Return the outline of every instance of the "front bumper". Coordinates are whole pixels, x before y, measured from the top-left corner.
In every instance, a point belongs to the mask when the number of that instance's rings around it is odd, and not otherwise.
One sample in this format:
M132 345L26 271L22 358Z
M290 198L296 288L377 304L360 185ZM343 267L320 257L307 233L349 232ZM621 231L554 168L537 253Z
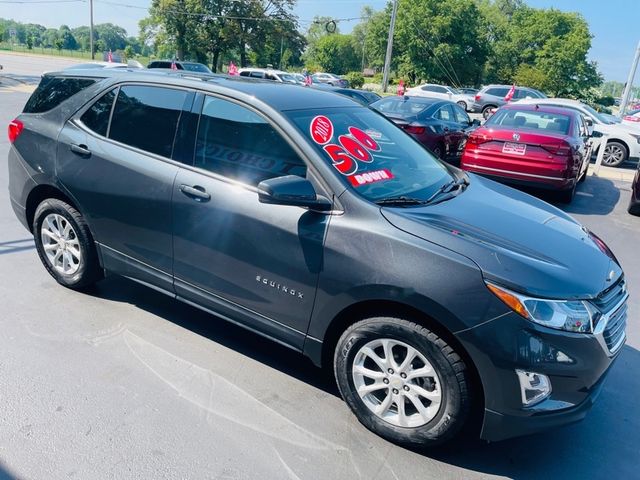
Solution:
M481 438L491 441L496 441L527 434L578 421L585 417L599 393L606 375L621 349L611 354L597 335L578 334L546 328L528 321L511 311L496 319L471 329L459 332L457 336L471 356L481 378L485 399L485 407ZM529 407L523 407L520 387L515 370L520 369L546 375L549 379L552 387L551 395L541 402Z

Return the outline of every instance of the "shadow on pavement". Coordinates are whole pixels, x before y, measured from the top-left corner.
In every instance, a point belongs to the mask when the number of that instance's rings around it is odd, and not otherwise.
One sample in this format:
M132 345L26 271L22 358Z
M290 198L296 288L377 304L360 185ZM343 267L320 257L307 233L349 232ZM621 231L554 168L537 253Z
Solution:
M316 367L302 354L211 314L198 309L122 277L114 276L107 278L85 293L108 300L133 304L144 310L253 359L280 371L334 396L340 396L331 372L326 372Z
M570 204L558 204L557 206L568 213L588 215L607 215L613 211L621 196L620 190L613 181L602 177L589 176L583 183L579 185L575 196L573 200Z
M494 443L487 443L471 438L461 438L451 445L426 452L414 452L435 460L480 473L504 476L515 479L566 478L607 479L614 471L617 478L637 478L640 455L640 416L637 412L637 400L640 394L640 352L626 345L611 370L599 399L585 420L577 424L530 436ZM129 303L286 374L335 396L339 396L335 382L298 353L230 323L126 279L114 276L99 283L89 294L109 300Z
M640 376L633 373L640 370L640 351L626 345L605 382L605 386L593 409L582 422L535 435L489 444L478 441L463 440L450 448L444 448L426 455L436 460L481 473L504 476L515 479L584 479L637 478L640 464L640 416L637 412L637 400L640 393Z
M11 241L0 242L0 255L15 253L28 250L35 249L35 244L33 238L24 239Z

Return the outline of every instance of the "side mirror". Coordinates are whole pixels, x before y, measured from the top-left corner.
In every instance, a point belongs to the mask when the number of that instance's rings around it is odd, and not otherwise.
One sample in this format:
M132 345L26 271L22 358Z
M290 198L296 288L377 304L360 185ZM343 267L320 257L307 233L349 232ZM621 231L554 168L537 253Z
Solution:
M478 127L482 124L481 123L479 119L472 119L474 120L470 121L469 126L474 127Z
M603 133L598 131L593 131L591 135L592 138L599 138L603 137Z
M317 211L329 211L333 208L330 200L322 196L317 194L311 182L304 178L293 175L278 177L262 181L258 186L258 194L260 203L305 207Z
M592 127L594 125L593 120L592 118L587 118L589 117L585 118L584 119L587 126Z

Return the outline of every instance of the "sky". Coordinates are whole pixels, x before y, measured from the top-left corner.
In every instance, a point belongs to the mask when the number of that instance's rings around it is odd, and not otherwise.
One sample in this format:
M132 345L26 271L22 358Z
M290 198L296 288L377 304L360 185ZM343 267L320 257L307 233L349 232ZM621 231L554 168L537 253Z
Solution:
M526 0L527 4L533 7L552 7L565 11L576 11L581 13L587 21L594 36L589 58L598 62L599 68L606 80L626 81L636 47L640 38L640 0L531 0ZM73 27L89 24L89 0L0 0L0 18L13 18L18 21L36 23L56 28L63 24ZM344 18L359 17L363 5L371 5L375 10L384 8L387 0L298 0L295 12L298 15L302 29L306 29L309 21L316 15ZM151 0L94 0L94 23L110 22L123 26L130 35L137 35L139 20L146 16L146 10ZM337 22L342 32L348 33L358 20ZM56 1L61 3L26 3ZM122 7L123 3L132 7ZM13 1L24 3L5 3ZM640 79L636 78L636 85Z

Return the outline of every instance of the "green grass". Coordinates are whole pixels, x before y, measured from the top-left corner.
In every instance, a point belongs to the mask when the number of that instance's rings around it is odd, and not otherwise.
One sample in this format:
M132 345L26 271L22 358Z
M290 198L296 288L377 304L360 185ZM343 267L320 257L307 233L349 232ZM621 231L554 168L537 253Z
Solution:
M44 55L54 57L62 58L83 59L90 60L91 56L89 51L77 50L68 50L64 49L60 50L54 48L36 47L30 49L25 45L13 45L6 42L0 42L0 51L11 51L25 54ZM149 61L148 57L139 56L134 58L145 66ZM102 53L98 51L95 55L95 60L102 61Z

